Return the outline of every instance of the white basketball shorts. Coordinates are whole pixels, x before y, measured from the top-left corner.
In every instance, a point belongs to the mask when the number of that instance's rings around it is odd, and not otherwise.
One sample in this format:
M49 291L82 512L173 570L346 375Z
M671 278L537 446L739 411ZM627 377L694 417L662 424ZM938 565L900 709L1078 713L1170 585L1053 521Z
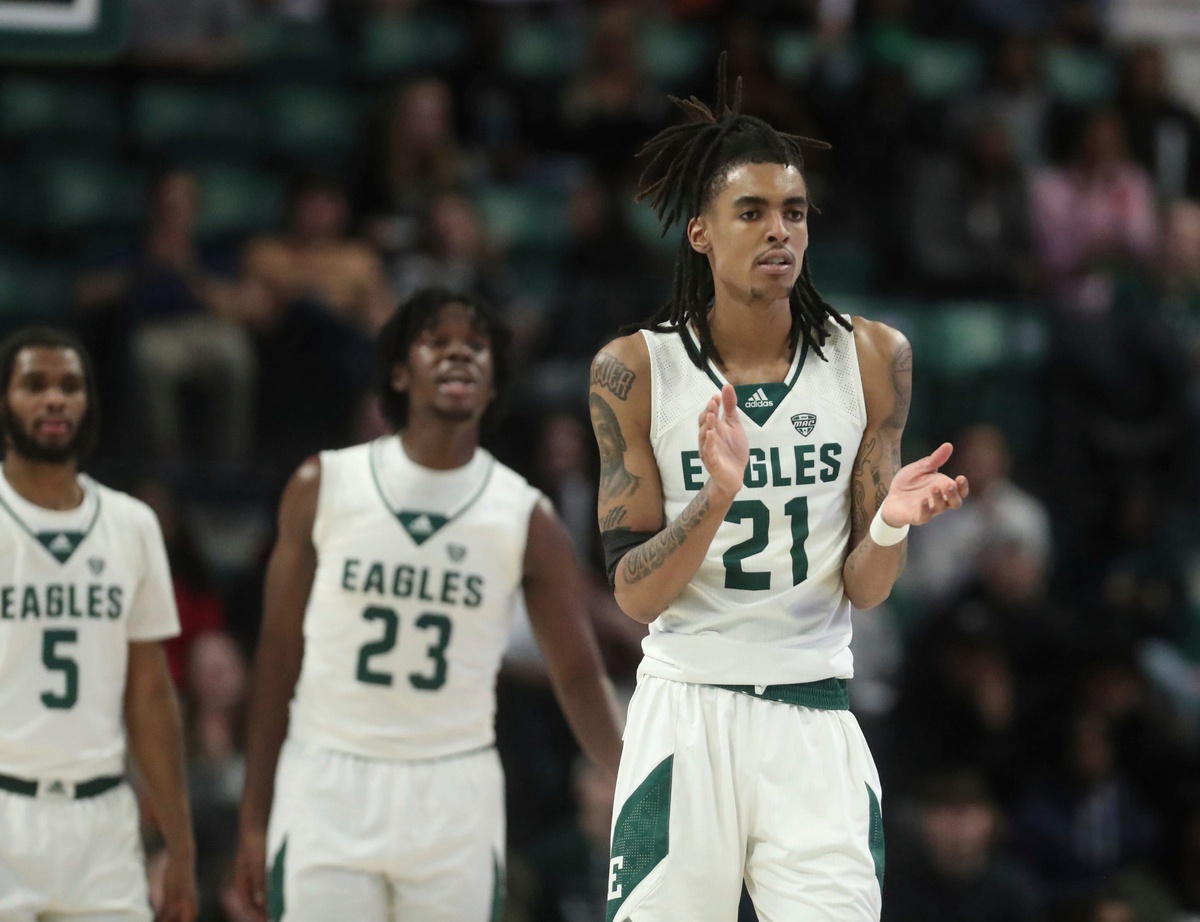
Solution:
M401 762L368 759L287 741L281 752L268 835L268 902L270 919L290 922L419 920L423 922L490 922L501 917L505 866L504 786L501 766L494 747L440 759Z
M844 708L845 684L835 680L803 686L777 686L739 691L642 675L630 704L615 799L607 910L608 922L726 922L736 917L743 879L762 922L875 922L880 916L883 869L883 836L878 775L856 719ZM769 699L773 695L790 701L812 700L819 708Z
M123 784L102 794L77 800L40 798L0 790L0 922L148 922L152 919L135 797L129 787Z

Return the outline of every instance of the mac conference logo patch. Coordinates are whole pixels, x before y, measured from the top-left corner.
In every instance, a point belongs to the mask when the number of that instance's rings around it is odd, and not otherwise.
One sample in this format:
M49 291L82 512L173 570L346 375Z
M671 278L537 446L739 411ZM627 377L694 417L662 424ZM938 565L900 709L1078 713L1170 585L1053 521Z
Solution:
M815 414L807 413L802 413L791 416L791 421L797 432L806 437L810 435L816 424L817 419Z

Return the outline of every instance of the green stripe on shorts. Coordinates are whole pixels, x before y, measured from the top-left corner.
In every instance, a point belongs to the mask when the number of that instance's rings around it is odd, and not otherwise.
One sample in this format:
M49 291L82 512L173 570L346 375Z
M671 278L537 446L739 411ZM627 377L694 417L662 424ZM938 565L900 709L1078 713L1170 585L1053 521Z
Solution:
M606 921L612 922L625 899L648 874L666 857L669 846L669 825L673 764L673 754L665 759L653 769L623 804L614 828L610 864Z
M875 874L882 892L884 880L885 866L885 848L884 833L881 809L879 801L870 785L866 785L869 801L869 828L868 835L869 847L875 869Z
M503 916L506 891L505 870L501 863L499 855L493 852L494 867L493 890L490 922L500 922Z
M286 836L272 861L268 882L268 917L271 922L280 922L285 911L284 894L284 875L287 841Z

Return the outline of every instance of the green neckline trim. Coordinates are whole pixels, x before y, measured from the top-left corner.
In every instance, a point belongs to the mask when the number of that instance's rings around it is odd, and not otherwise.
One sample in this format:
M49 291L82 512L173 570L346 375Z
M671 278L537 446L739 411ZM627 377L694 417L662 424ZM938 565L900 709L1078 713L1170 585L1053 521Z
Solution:
M72 533L81 535L79 540L66 557L61 558L52 551L39 533L33 531L14 509L0 496L0 505L27 534L34 539L51 556L61 564L65 564L83 542L90 534L99 516L101 504L101 498L99 492L95 490L95 506L91 519L81 533L68 532L65 528L57 533ZM85 502L90 491L85 486Z
M444 517L439 514L420 510L400 510L392 506L385 492L379 475L376 457L376 447L383 445L388 437L384 437L373 443L369 450L369 466L377 492L382 502L392 516L415 544L420 545L438 531L455 521L470 509L482 495L489 483L495 466L495 458L489 454L487 468L485 473L474 493L456 510L449 516ZM430 517L432 523L436 520L436 526L422 538L418 539L411 531L404 518L415 514Z

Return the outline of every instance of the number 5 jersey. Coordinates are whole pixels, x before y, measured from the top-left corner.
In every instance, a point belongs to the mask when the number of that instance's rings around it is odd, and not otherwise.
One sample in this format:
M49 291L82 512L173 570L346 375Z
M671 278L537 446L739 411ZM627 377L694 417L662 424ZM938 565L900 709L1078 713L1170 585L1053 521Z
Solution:
M143 503L80 474L78 481L85 497L77 508L61 511L42 508L20 497L0 472L0 773L31 780L50 778L71 781L124 773L124 695L130 641L156 641L178 634L179 624L163 539L154 513Z
M850 535L852 469L866 425L866 411L853 333L833 325L823 349L825 360L800 346L784 381L737 385L737 402L750 449L743 485L696 575L657 620L643 643L642 673L683 682L764 685L802 683L852 675L850 604L844 595L842 571ZM708 478L698 450L697 418L707 402L727 381L710 361L701 369L691 362L679 333L644 330L651 363L651 441L662 481L665 518L672 521L691 502Z
M491 745L494 739L495 679L508 638L515 596L521 584L530 516L542 494L481 448L465 466L443 472L422 467L409 460L396 436L341 450L321 452L321 483L312 536L318 562L303 624L305 647L301 673L291 706L289 735L300 742L370 758L401 760L437 758Z

